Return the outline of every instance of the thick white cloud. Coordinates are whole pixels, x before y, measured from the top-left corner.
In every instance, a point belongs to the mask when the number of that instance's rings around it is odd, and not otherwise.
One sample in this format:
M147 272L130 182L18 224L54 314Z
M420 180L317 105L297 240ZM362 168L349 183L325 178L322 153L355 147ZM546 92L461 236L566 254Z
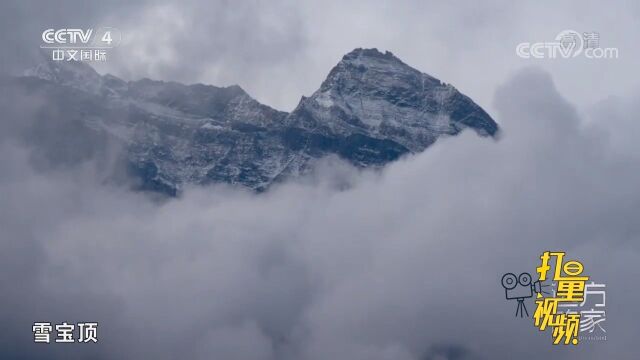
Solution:
M419 1L411 0L389 1L238 1L234 2L189 0L182 2L155 2L136 11L115 7L112 12L105 11L101 21L122 28L126 41L103 70L134 79L144 76L187 82L202 82L217 85L238 84L259 100L278 109L289 111L297 105L301 95L308 95L317 89L329 71L344 54L358 47L373 47L391 51L410 65L454 85L492 113L492 94L506 77L523 66L536 65L551 73L562 92L575 104L585 107L610 95L623 96L640 85L633 75L639 53L636 43L640 30L640 8L636 2L612 1L605 5L597 1L570 1L555 5L540 2L516 3L500 0L480 3ZM598 32L601 47L618 47L619 59L521 59L515 53L516 46L523 42L550 42L560 31Z
M0 286L3 290L1 318L5 330L0 337L4 357L93 358L338 359L424 359L436 352L466 359L538 358L597 359L605 358L632 359L636 351L634 310L639 291L633 287L639 274L640 196L640 161L616 147L616 137L628 131L627 122L583 121L574 107L561 97L548 74L533 68L518 73L495 93L496 118L504 130L499 142L467 133L440 141L422 154L401 159L379 173L357 171L334 159L327 159L315 177L281 185L259 195L223 186L188 189L181 198L162 203L107 185L97 185L93 168L39 172L29 165L29 151L4 136L0 153L0 244ZM540 252L559 248L582 260L594 280L608 283L608 341L585 344L574 350L550 346L550 334L539 333L528 319L513 318L515 305L504 300L499 281L504 272L534 271ZM99 345L32 345L30 324L43 320L55 322L99 321ZM614 102L600 108L597 118L621 111Z
M317 89L329 71L345 53L357 47L375 47L393 52L409 64L458 87L491 113L496 112L491 103L493 92L509 74L524 66L533 65L541 67L553 75L559 89L571 102L583 108L612 95L623 96L640 88L635 72L639 53L636 39L640 33L640 7L635 1L612 1L606 2L577 0L551 4L540 2L516 3L500 0L478 3L404 0L394 1L230 1L127 1L115 0L96 2L69 0L53 3L12 0L0 2L0 27L6 49L0 55L0 73L23 70L29 63L28 56L37 51L42 31L47 28L112 26L120 29L124 37L122 46L110 53L108 62L99 69L129 79L150 78L194 83L199 82L221 86L238 84L260 101L282 110L291 110L303 95L308 95ZM582 57L562 60L520 59L514 51L518 43L551 41L559 32L566 29L599 33L601 47L618 47L620 59L596 60Z
M33 167L32 150L19 143L17 134L30 124L42 103L28 97L32 113L7 114L4 106L23 97L0 94L0 170L0 350L3 358L51 358L382 359L423 359L431 357L499 359L506 358L633 359L637 350L635 312L639 269L640 151L637 141L637 67L638 4L631 2L574 2L524 5L498 1L475 6L460 3L398 2L198 2L76 2L38 3L2 1L0 26L7 47L0 56L0 73L22 69L38 45L43 28L115 26L123 31L126 40L102 70L130 79L144 77L222 85L238 83L259 100L288 111L303 94L311 94L343 54L358 46L391 50L409 64L455 85L494 115L504 130L497 143L468 133L441 141L424 153L392 164L380 173L360 172L329 158L313 178L282 185L260 196L227 187L188 190L182 198L163 203L102 183L103 162L72 169ZM505 272L534 271L540 251L560 248L583 260L594 280L608 283L608 341L584 344L577 350L551 347L549 335L536 332L530 321L512 318L516 306L503 300L498 278ZM515 45L524 41L547 41L562 29L600 32L602 46L620 48L620 60L525 60L515 57ZM100 320L100 345L33 345L30 327L34 321L70 322ZM504 79L528 63L545 69L521 71L505 84ZM555 86L578 110L559 96Z

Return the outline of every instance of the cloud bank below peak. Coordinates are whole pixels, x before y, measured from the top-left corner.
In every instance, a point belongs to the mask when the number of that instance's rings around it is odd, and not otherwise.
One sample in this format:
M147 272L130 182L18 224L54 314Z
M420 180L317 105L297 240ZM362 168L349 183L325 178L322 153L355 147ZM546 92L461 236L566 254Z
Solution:
M110 358L339 359L428 359L440 354L451 359L547 358L552 359L631 359L635 353L635 320L612 310L606 324L612 335L606 342L590 343L575 349L551 346L549 334L537 332L530 321L513 318L513 304L504 301L498 279L506 271L533 271L541 251L560 248L583 260L594 280L605 282L614 308L633 309L640 293L628 285L638 276L640 226L635 218L640 208L640 159L618 151L601 134L626 132L624 121L611 125L584 121L574 107L558 93L549 74L537 69L525 69L497 89L495 106L504 134L496 143L468 133L440 140L427 151L392 164L379 173L358 170L329 158L315 177L280 185L266 193L257 195L224 187L187 189L183 197L159 205L140 195L96 183L90 167L43 173L30 166L28 150L15 143L10 136L0 137L0 192L0 244L0 288L9 290L1 301L0 317L7 330L0 335L0 352L5 358ZM34 321L70 322L99 320L100 344L88 346L34 346L29 329ZM335 188L346 182L352 186Z

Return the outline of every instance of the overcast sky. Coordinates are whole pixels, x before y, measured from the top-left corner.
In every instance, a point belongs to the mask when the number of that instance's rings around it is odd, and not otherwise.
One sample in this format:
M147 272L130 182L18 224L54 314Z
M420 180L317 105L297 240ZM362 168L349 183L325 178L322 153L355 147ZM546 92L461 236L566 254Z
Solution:
M325 160L317 176L282 185L260 196L225 186L187 190L182 198L162 204L101 181L92 165L44 173L30 162L30 148L17 141L19 129L33 114L3 112L0 122L0 286L0 354L2 358L103 359L225 359L258 360L385 359L402 360L451 359L636 359L637 322L634 316L640 293L635 285L640 274L640 146L637 141L640 92L635 69L640 11L637 3L566 2L559 4L523 6L510 2L471 5L461 2L421 2L185 1L177 4L126 1L110 3L4 1L0 6L0 25L7 48L0 56L3 72L17 72L30 62L44 28L114 26L122 30L125 40L101 70L130 80L142 77L219 85L239 84L258 100L279 109L292 110L301 96L312 93L343 54L358 46L391 51L407 63L457 87L489 111L504 131L496 142L468 132L440 141L423 153L400 160L379 173L360 172L334 158ZM607 342L588 342L575 349L550 346L550 333L539 333L528 319L513 318L515 305L506 301L499 282L503 272L534 272L541 251L558 249L582 260L593 280L607 283ZM563 29L600 32L602 47L619 47L620 59L527 60L516 57L515 46L524 41L550 41ZM99 320L99 345L33 345L31 327L34 321L72 322ZM27 100L37 112L38 100L5 89L0 106ZM335 189L336 178L352 185L347 189Z
M301 96L311 94L345 53L357 47L374 47L392 52L409 64L457 87L487 109L492 110L492 93L506 77L524 66L537 65L551 73L563 94L578 106L585 106L613 95L622 95L639 87L638 78L633 76L639 53L636 40L640 31L640 3L633 1L570 1L559 3L530 2L526 5L509 1L492 1L475 4L463 1L222 1L109 1L91 2L69 0L56 2L4 1L1 6L2 31L6 46L1 60L17 70L26 65L23 56L37 49L42 31L47 28L112 26L122 30L123 43L100 70L128 79L147 77L191 83L201 82L220 86L238 84L259 100L278 109L289 111L295 107ZM599 33L601 47L618 47L620 57L615 60L593 60L582 57L568 60L521 59L514 54L517 43L551 41L561 30Z

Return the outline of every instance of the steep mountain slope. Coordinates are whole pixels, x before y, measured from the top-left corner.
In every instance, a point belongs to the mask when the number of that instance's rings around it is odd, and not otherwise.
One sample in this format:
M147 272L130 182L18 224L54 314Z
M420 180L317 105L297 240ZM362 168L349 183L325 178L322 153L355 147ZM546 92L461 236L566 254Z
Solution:
M389 139L414 152L422 151L441 135L454 135L467 127L473 128L481 135L495 135L497 126L487 113L467 97L463 95L452 86L408 66L389 52L381 53L374 49L357 49L344 56L338 65L333 68L319 89L310 98L304 98L288 119L288 124L293 127L304 128L332 136L361 134L381 139Z
M455 135L468 126L482 136L494 136L498 130L497 124L478 105L451 86L410 67L388 52L382 54L375 49L356 49L343 57L313 95L303 99L292 113L281 112L259 103L238 86L224 88L199 84L189 85L145 79L127 82L110 75L101 76L84 63L47 62L10 81L43 99L49 110L39 111L39 123L32 129L38 129L46 122L46 132L38 131L39 136L56 138L43 153L56 154L56 161L70 161L67 155L76 152L99 152L102 143L119 143L124 149L124 158L129 174L138 180L136 188L176 195L185 184L205 184L219 182L242 185L257 190L265 190L271 183L307 172L315 159L334 153L358 167L381 166L407 153L422 151L439 137ZM101 141L80 142L81 146L74 150L74 142L64 138L72 135ZM56 134L57 123L74 124L61 134ZM60 142L72 147L61 153L53 147Z

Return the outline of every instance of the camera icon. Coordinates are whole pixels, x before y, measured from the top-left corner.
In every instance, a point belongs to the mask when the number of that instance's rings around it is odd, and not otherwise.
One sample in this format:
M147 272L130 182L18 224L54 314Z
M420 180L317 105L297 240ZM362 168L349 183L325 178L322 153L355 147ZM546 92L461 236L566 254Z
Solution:
M501 281L502 285L505 290L505 299L510 300L516 299L518 303L517 307L516 316L523 317L525 312L528 318L529 316L528 312L524 303L524 299L531 298L538 293L542 293L542 286L540 281L532 282L532 276L528 273L524 272L517 276L512 273L508 273L504 274Z

